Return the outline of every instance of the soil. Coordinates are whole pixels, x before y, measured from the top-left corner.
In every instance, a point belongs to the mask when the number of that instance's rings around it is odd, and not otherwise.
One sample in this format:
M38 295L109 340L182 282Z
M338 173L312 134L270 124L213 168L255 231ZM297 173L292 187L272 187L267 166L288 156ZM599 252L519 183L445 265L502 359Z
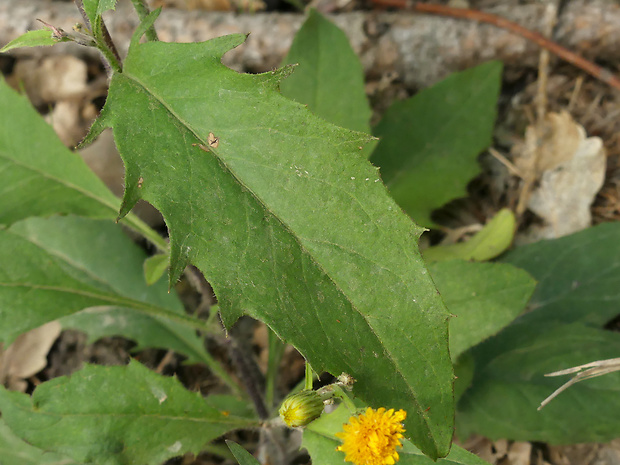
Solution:
M83 137L105 102L107 87L106 70L96 54L74 47L66 47L58 51L28 51L0 56L0 71L16 90L22 86L34 105L48 120L68 147L74 147ZM586 135L600 137L607 152L605 182L591 205L592 224L620 220L620 92L552 56L547 74L546 99L548 112L568 111L574 120L585 128ZM47 379L72 373L85 363L126 364L131 356L164 375L176 375L188 389L205 393L225 392L217 378L202 366L184 364L181 356L161 350L132 351L134 343L119 337L105 338L89 344L84 333L64 330L49 352L46 367L29 379L28 391ZM504 206L516 207L521 194L521 183L489 152L479 158L484 172L469 185L469 197L452 202L435 214L435 218L445 229L432 235L430 241L459 240L464 236L445 234L450 231L465 230L473 224L483 224ZM552 447L545 444L496 441L475 437L462 444L493 464L620 465L620 443ZM535 122L539 76L537 48L529 45L535 59L511 60L507 67L493 149L510 160L513 148L522 139L526 126ZM279 15L296 11L292 0L153 0L152 5L180 9L170 14L171 21L189 22L193 12L202 9L222 11L268 11L257 20L269 25L278 20L278 30L288 30L289 40L284 46L274 45L266 35L263 39L260 61L243 58L231 66L250 72L263 71L277 65L294 31ZM394 100L410 96L426 84L443 77L442 72L416 80L404 77L403 67L393 64L401 54L384 46L380 68L366 66L368 96L375 112L374 122ZM122 165L108 134L82 155L117 195L122 193ZM369 14L374 20L359 23L367 37L381 37L394 20L376 20L371 2L363 0L312 0L311 4L324 12ZM243 349L255 363L257 372L264 371L268 346L266 327L257 322L244 317L235 328L240 340L248 342ZM215 303L210 286L193 270L194 278L181 280L177 289L189 312L209 313L209 307ZM285 393L304 377L304 360L289 346L283 356L279 392ZM427 3L456 4L482 9L539 8L541 1L497 0L431 1ZM231 374L236 373L230 350L223 338L205 341L213 354L227 365ZM47 3L48 8L36 12L36 17L52 18L60 23L77 19L62 16L67 9L59 2ZM188 456L172 460L168 464L199 465L222 463L222 459L209 453L198 457ZM147 205L142 205L139 213L153 226L165 232L161 217ZM256 433L240 432L230 436L251 450L261 440ZM520 229L523 233L539 221L533 213L526 211L520 216ZM601 42L599 63L609 65L608 51ZM6 10L17 19L34 12L20 13L14 0L14 9ZM595 42L587 51L588 57L596 59L599 53ZM127 37L132 28L126 24L117 28ZM489 27L471 24L472 35ZM301 453L295 463L306 463L309 458ZM357 50L361 49L361 40L352 39ZM14 21L12 30L17 37L19 26ZM439 23L453 20L433 18ZM568 2L559 2L561 9ZM231 14L226 21L235 21ZM378 39L373 45L381 47Z

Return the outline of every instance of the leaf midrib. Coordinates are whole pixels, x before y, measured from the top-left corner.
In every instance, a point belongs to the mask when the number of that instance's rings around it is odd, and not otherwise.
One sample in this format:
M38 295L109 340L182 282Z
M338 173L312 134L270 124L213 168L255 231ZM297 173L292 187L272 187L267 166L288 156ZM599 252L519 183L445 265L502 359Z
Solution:
M31 408L15 406L22 411L39 416L66 418L70 417L81 418L87 418L91 417L100 418L134 418L141 419L145 418L149 419L173 421L184 421L198 423L208 423L216 425L257 425L256 421L241 417L233 416L223 416L220 411L216 412L223 417L222 420L214 419L210 419L202 417L184 417L176 415L168 415L138 412L136 413L111 413L108 411L104 413L95 412L77 413L67 413L43 411L39 409L35 411Z
M191 317L173 312L165 308L135 300L130 298L120 297L92 292L59 286L50 286L38 284L26 283L10 283L0 282L0 287L11 288L17 288L21 287L33 290L39 290L52 291L81 296L100 300L113 304L113 306L129 308L146 314L150 316L158 316L197 329L205 330L205 322Z
M118 206L111 205L103 199L97 196L91 192L55 176L49 174L34 167L20 162L13 158L5 152L0 151L0 157L16 165L33 172L44 178L57 182L57 183L66 187L77 191L89 198L94 200L106 207L110 208L115 215L118 210Z
M147 305L160 308L175 313L172 309L168 309L165 307L157 306L149 302L134 299L130 296L126 296L111 283L102 279L91 270L79 263L75 261L69 256L54 248L47 247L37 240L31 235L25 235L9 230L9 232L26 240L41 249L44 253L57 258L70 266L74 269L81 272L89 277L94 281L100 283L104 286L110 288L111 292L123 298L128 298L135 302L141 302ZM205 355L194 348L192 344L188 341L172 327L163 323L153 315L148 314L158 325L178 340L183 342L187 348L188 355L191 354L198 360L205 362ZM116 308L126 308L126 306L112 306ZM89 285L86 282L81 284ZM89 309L94 307L85 307Z

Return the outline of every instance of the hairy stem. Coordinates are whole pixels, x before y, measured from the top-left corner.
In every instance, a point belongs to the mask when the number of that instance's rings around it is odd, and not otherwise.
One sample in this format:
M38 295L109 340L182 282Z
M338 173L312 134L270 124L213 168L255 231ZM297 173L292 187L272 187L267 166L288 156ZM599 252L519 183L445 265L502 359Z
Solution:
M140 20L143 21L149 15L150 11L145 1L146 0L131 0L134 8ZM153 25L148 28L145 34L147 41L159 41L156 30Z
M113 70L119 73L122 69L122 61L115 45L101 16L96 17L95 24L92 24L84 8L83 0L73 0L83 18L85 25L92 35L96 42L96 46L102 54L104 58L104 65L107 71Z
M155 246L159 250L164 253L168 253L169 246L165 239L156 231L149 226L136 215L130 213L120 222L141 235Z

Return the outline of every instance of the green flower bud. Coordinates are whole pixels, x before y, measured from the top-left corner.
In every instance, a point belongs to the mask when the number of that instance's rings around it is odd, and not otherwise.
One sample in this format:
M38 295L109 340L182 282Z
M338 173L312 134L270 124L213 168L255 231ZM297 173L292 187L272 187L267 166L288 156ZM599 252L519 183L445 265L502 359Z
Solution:
M296 427L305 426L320 416L323 410L324 405L322 396L315 391L311 390L305 390L288 397L284 400L279 410L280 418L290 427Z

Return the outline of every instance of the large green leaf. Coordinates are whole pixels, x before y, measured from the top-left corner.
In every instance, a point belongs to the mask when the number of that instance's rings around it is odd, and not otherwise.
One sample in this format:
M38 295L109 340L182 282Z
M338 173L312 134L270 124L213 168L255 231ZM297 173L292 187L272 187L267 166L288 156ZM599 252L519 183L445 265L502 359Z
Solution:
M0 463L3 465L77 465L76 462L64 456L54 453L47 452L31 445L21 439L14 434L0 417Z
M56 135L50 125L46 123L31 105L25 96L21 96L11 89L4 81L0 81L0 224L9 224L31 216L43 216L58 213L69 213L96 218L116 218L121 202L87 166L80 156L68 150ZM128 215L126 224L138 231L162 249L166 249L166 242L134 215Z
M14 433L36 447L66 455L79 462L107 465L140 464L160 464L168 458L189 452L198 453L205 444L231 430L258 425L250 418L236 415L236 411L221 408L214 402L186 390L176 379L163 377L133 361L127 366L106 367L90 365L69 377L56 378L37 387L32 396L0 389L0 407L3 419Z
M8 343L20 334L48 322L90 307L103 307L85 314L73 321L65 320L65 325L86 329L95 337L111 334L122 334L136 339L141 346L166 346L187 355L191 361L206 361L210 358L193 330L162 317L166 316L176 321L202 324L184 315L183 308L174 295L168 294L164 285L146 287L141 270L144 254L122 232L119 226L108 220L96 220L70 216L68 217L32 218L16 223L9 229L0 231L0 340ZM131 312L140 312L144 316L134 316Z
M620 353L620 334L576 324L555 326L543 325L529 333L526 328L509 328L497 337L474 350L476 356L483 352L492 354L484 365L477 362L472 386L464 395L459 403L457 430L463 439L475 432L494 439L505 438L517 440L542 441L557 444L568 444L584 442L605 442L617 438L620 430L620 373L613 373L578 383L563 392L540 411L536 410L543 400L569 378L543 377L547 373L598 360L618 357Z
M395 103L388 110L374 132L381 139L371 159L374 164L381 167L381 175L397 203L421 225L432 226L431 211L451 200L466 195L466 185L480 171L476 158L490 144L496 113L496 104L500 89L502 64L498 62L489 62L453 75L430 88L424 90L407 100Z
M370 403L409 410L408 427L414 442L433 458L449 453L453 419L452 370L447 347L447 313L424 266L415 242L421 232L390 198L375 170L358 150L370 137L334 126L312 115L304 106L282 97L276 89L287 69L259 75L239 74L221 65L221 55L244 41L244 35L232 35L196 44L138 43L139 37L150 24L146 22L133 38L122 74L114 74L105 108L91 134L111 125L126 168L126 190L122 212L126 212L142 197L160 209L170 230L171 266L170 278L173 283L189 259L202 270L217 294L224 323L229 327L244 312L267 323L281 338L295 346L317 370L350 374L358 380L355 393Z
M337 432L341 432L343 424L348 422L351 414L342 404L338 409L329 414L325 414L305 428L303 436L303 447L307 447L313 462L323 465L339 465L343 463L345 454L335 449L342 443L335 435ZM434 461L427 457L409 441L404 440L402 449L397 450L400 456L399 465L431 465L435 464L442 465L489 465L485 461L457 446L453 446L449 455L444 459Z
M620 254L620 223L607 223L555 240L545 240L524 247L520 247L505 255L502 260L529 272L540 283L529 304L533 311L523 317L522 322L531 325L552 321L565 323L579 322L600 327L620 313Z
M306 104L313 113L336 125L361 132L370 133L369 123L371 112L364 89L364 72L358 57L352 49L346 36L340 29L312 8L307 19L296 35L283 64L298 64L293 74L285 79L280 86L282 94L300 103Z
M517 317L525 308L529 298L535 289L536 283L528 273L511 265L498 263L473 263L460 260L451 260L431 264L429 270L449 310L456 317L450 318L450 352L453 360L457 359L463 352L499 331Z
M526 270L540 281L530 303L530 310L498 334L473 349L476 368L472 387L467 391L459 404L459 430L464 436L474 431L493 437L547 441L556 443L604 441L614 438L620 430L620 408L617 402L620 378L617 373L579 383L561 394L540 412L535 411L541 402L567 379L545 378L543 374L598 360L617 357L620 352L620 334L599 329L620 312L620 270L617 251L620 243L620 223L600 225L560 239L544 241L516 249L507 255L505 260Z

